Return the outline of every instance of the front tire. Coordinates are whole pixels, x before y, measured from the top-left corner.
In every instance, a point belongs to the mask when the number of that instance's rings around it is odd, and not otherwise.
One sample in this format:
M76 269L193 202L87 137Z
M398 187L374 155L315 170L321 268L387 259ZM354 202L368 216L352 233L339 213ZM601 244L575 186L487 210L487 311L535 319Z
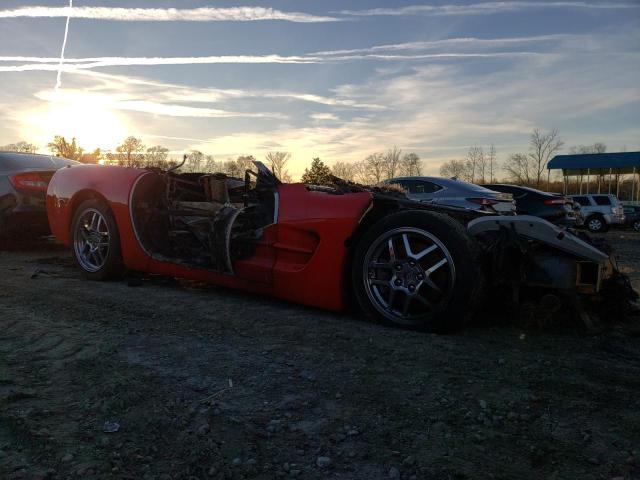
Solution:
M352 272L353 291L363 312L369 317L384 323L405 328L442 333L456 332L463 327L476 310L482 283L478 247L459 222L443 214L423 211L407 211L385 217L372 226L364 235L356 247Z
M73 219L71 232L72 248L72 254L76 264L86 278L93 280L106 280L121 277L123 270L119 233L115 219L110 209L106 203L97 199L91 199L82 203L77 209Z
M640 232L640 220L638 220L633 223L633 229L636 231Z

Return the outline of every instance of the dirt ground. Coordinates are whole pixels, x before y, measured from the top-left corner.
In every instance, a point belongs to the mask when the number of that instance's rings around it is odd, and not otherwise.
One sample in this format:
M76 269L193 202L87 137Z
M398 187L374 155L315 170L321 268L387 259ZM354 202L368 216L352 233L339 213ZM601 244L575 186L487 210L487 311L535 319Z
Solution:
M265 479L297 477L303 479L640 479L640 339L617 329L595 336L543 332L484 322L456 336L428 335L382 327L351 316L343 316L223 289L155 279L133 288L127 282L95 283L82 280L66 251L45 242L0 253L0 479L73 478L160 479ZM640 234L610 233L608 237L622 254L622 265L640 291Z

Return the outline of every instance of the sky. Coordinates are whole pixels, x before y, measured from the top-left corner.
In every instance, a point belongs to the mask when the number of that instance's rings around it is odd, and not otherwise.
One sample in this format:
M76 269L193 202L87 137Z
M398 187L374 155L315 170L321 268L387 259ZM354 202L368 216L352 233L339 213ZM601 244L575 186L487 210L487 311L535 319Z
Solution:
M610 151L640 149L640 0L578 1L465 1L300 0L230 1L2 0L0 8L0 145L23 140L35 143L43 153L54 135L74 136L85 149L112 149L130 134L141 138L147 146L163 145L176 154L195 149L221 160L251 154L261 159L269 151L291 151L290 171L296 177L317 155L330 165L337 160L351 162L394 146L417 154L424 160L425 172L435 174L444 161L463 157L470 146L495 144L499 160L526 148L532 129L558 129L567 146L604 142Z

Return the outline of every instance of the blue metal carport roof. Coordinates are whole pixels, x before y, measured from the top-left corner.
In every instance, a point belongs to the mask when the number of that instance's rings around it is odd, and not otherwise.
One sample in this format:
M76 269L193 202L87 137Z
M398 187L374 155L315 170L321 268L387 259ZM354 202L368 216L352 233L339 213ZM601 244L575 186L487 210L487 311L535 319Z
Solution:
M640 172L640 152L623 152L619 153L584 154L566 155L561 155L555 156L547 165L548 170L561 169L567 172L586 173L588 169L593 173L599 171L608 173L610 168L615 173L625 174L626 173L633 173L635 167L635 172Z

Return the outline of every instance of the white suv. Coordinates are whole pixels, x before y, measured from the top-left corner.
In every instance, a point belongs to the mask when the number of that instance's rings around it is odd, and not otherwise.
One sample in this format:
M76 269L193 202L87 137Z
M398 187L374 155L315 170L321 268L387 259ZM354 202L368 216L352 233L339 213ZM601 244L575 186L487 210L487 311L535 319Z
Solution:
M586 194L584 195L570 195L571 198L580 205L582 214L585 219L584 224L589 231L594 232L605 232L611 225L624 223L625 218L623 208L617 197L611 194Z

